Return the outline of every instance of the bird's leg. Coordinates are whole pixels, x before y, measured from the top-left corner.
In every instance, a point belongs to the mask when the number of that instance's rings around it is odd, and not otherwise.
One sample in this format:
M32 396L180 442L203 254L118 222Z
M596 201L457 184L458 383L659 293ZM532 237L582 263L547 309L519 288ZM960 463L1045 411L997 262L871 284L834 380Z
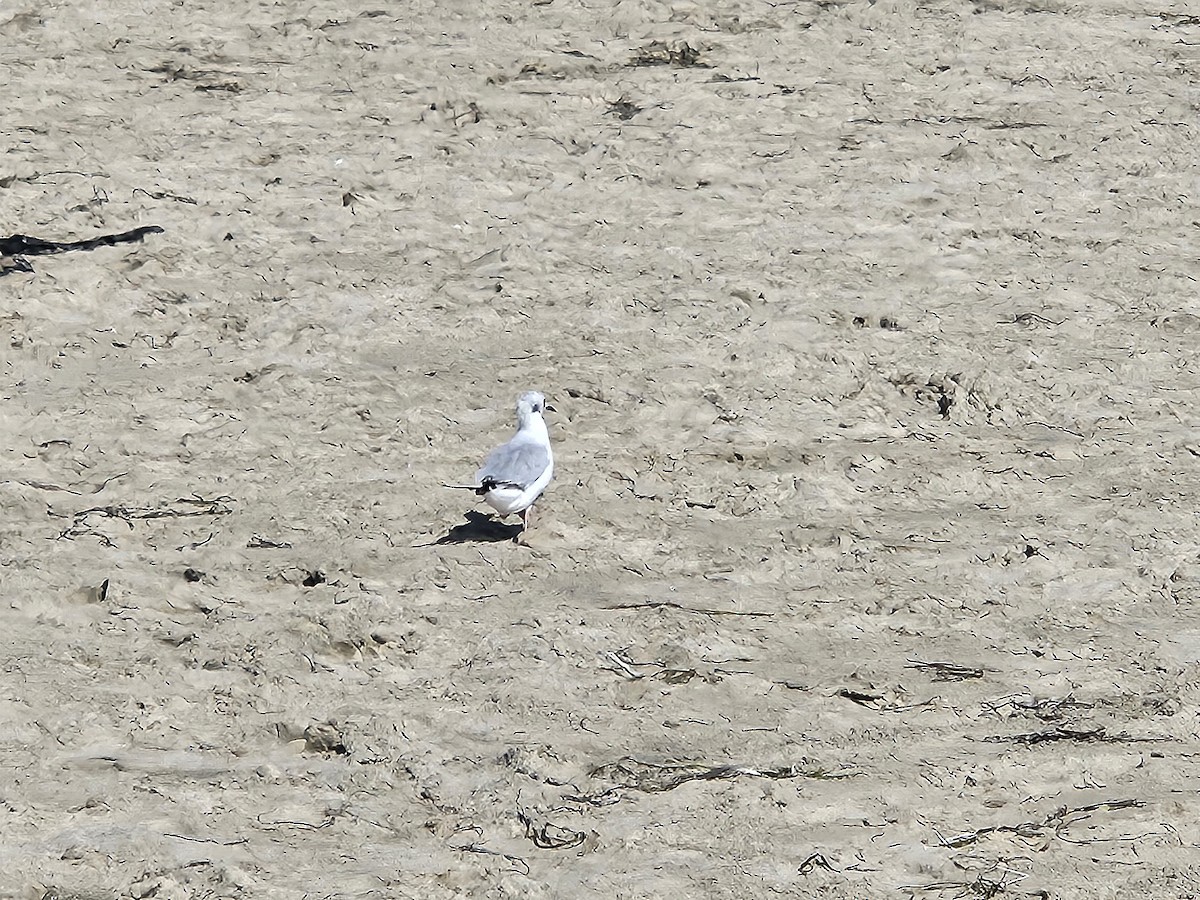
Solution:
M527 527L526 520L526 511L524 510L517 513L522 523L522 529L515 534L512 539L513 543L516 544L520 542L520 538L524 533Z

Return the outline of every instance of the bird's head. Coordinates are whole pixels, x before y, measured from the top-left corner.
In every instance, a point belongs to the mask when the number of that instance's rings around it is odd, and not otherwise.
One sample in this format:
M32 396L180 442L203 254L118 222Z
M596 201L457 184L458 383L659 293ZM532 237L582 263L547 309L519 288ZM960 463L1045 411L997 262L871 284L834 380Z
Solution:
M536 391L528 391L521 394L517 402L516 408L519 419L535 414L539 415L548 410L553 411L553 407L548 405L543 393Z

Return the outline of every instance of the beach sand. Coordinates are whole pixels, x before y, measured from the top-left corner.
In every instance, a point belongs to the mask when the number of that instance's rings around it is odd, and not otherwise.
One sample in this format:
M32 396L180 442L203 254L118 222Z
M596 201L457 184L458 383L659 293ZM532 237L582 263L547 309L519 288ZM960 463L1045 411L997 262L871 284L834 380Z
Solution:
M1200 651L1198 173L1199 20L1183 1L687 2L67 3L15 0L0 9L0 66L6 78L0 230L63 241L161 224L143 243L29 259L35 271L0 278L0 722L0 895L24 898L304 898L1187 897L1200 895ZM525 543L515 544L457 484L511 431L517 394L545 390L558 470Z

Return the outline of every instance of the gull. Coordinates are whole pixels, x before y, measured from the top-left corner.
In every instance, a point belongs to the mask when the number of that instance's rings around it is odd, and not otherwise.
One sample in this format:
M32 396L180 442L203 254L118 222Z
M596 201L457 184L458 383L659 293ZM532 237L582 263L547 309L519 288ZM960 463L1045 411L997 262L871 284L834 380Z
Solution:
M528 391L521 394L516 403L517 431L510 440L493 449L477 472L474 484L444 486L472 490L504 518L513 513L519 514L525 531L531 526L534 504L545 490L553 476L553 453L542 411L554 409L547 405L544 395L536 391Z

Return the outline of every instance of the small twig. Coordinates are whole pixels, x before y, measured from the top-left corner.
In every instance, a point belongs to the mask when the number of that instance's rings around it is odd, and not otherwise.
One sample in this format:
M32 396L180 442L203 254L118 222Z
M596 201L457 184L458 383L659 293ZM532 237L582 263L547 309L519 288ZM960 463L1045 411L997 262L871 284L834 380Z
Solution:
M950 662L913 660L909 659L907 667L933 671L935 680L962 680L984 677L985 668L976 666L966 666Z
M909 703L883 703L883 695L866 693L843 688L837 691L836 695L852 701L866 708L883 712L900 712L932 705L939 698L933 697L927 700Z
M42 482L30 480L18 480L18 483L41 490L64 492L79 496L85 494L95 494L100 492L111 482L123 477L129 473L120 473L95 484L86 484L86 490L79 490L73 487L60 485L48 482Z
M638 680L646 676L633 670L630 663L615 652L611 651L606 651L602 656L612 662L616 668L602 667L603 668L608 668L612 671L618 671L624 674L632 680Z
M184 544L177 547L177 551L190 550L195 550L211 542L215 536L215 532L210 532L208 537L201 541Z
M529 875L530 867L522 858L491 849L477 843L472 843L465 845L451 846L450 849L462 852L467 852L501 857L514 865L514 870L524 875Z
M287 827L311 830L316 830L327 827L335 821L335 817L331 815L327 815L322 822L316 824L307 822L287 820L271 821L264 821L261 817L257 817L257 821L265 828L283 828Z
M672 608L685 612L703 615L727 616L766 617L775 616L773 612L751 611L721 610L706 608L700 608L685 606L673 601L649 601L642 603L634 603L610 605L604 608L611 610Z
M140 193L155 200L162 200L167 199L191 205L197 205L197 200L191 197L184 196L165 191L150 191L140 188L136 188L132 191L132 195L135 196Z
M248 843L248 839L244 838L228 841L224 841L208 838L199 838L173 833L164 833L164 836L170 837L192 842L203 843L210 843L222 846L233 846Z

